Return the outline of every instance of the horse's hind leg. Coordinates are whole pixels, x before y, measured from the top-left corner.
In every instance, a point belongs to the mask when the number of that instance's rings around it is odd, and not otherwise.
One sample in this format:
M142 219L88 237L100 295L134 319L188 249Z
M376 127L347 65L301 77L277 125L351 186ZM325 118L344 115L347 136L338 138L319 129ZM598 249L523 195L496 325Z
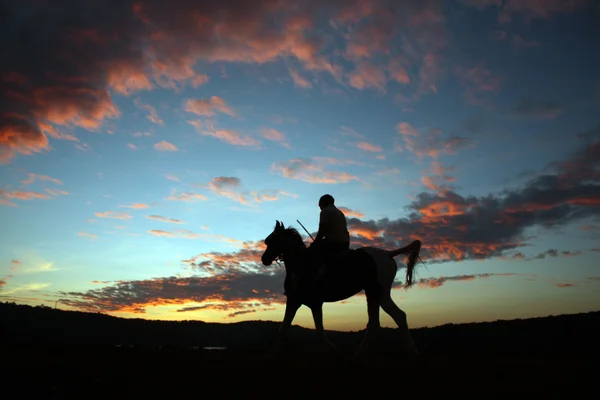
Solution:
M373 289L365 290L365 294L367 299L368 321L365 335L355 354L355 357L359 357L364 355L370 351L380 327L380 302L379 300L381 291L378 287Z
M393 300L390 293L386 293L382 295L380 300L382 309L392 318L399 328L402 342L404 350L410 354L418 354L418 351L410 335L405 312L398 307Z

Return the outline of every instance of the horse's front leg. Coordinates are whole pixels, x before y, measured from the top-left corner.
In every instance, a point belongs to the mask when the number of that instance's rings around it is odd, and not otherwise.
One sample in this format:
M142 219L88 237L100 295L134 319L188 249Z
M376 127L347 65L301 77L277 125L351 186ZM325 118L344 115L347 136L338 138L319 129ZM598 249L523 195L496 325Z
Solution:
M301 304L300 302L295 300L288 297L286 303L284 318L280 326L278 334L276 340L275 345L271 353L271 356L278 354L284 346L288 331L295 316Z
M324 346L327 350L332 352L337 353L337 348L332 342L328 340L325 334L323 322L323 316L322 307L323 303L319 303L310 306L312 312L313 318L318 339Z

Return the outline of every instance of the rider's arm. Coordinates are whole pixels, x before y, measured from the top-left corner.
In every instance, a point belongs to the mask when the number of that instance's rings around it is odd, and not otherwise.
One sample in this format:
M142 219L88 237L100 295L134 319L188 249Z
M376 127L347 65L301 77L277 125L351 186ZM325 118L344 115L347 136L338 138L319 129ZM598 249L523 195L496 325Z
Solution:
M322 210L320 214L319 229L315 238L315 241L318 241L323 239L325 235L325 220L323 211Z

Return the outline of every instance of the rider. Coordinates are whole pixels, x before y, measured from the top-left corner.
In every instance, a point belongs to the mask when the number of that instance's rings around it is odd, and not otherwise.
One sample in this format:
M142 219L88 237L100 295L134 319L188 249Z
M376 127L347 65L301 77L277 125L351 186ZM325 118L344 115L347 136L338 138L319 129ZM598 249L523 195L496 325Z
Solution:
M309 246L316 250L323 256L334 255L342 253L349 249L349 233L347 229L347 225L346 218L343 212L336 207L334 198L328 194L324 194L319 201L319 206L321 210L320 215L319 229L314 242ZM322 268L320 268L318 276L323 274Z

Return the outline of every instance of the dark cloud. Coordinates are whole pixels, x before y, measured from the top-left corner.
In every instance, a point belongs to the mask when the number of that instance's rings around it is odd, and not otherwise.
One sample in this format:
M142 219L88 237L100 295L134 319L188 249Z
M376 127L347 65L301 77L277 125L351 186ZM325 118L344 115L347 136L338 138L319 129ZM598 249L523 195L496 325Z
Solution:
M526 117L540 117L551 118L556 116L562 112L563 110L562 106L556 103L549 101L545 101L528 98L523 98L518 101L517 104L510 109L511 113L517 116Z

